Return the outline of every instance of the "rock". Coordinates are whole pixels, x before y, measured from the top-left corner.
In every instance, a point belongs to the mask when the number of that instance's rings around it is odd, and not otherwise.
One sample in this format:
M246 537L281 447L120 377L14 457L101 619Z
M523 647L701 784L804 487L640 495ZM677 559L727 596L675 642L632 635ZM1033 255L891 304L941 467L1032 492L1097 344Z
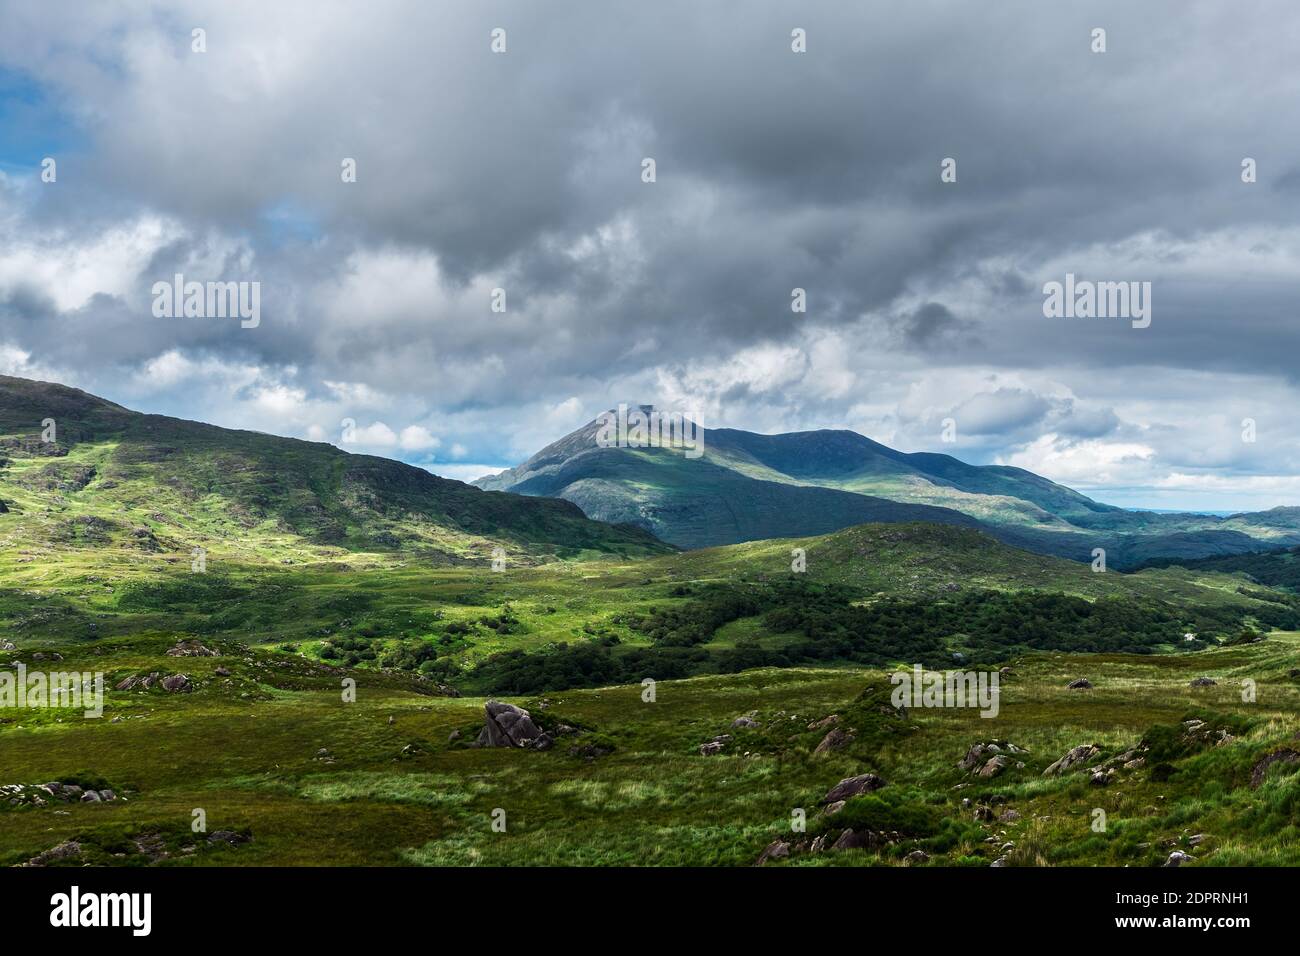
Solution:
M1071 682L1067 685L1068 689L1092 689L1093 685L1087 678L1080 678Z
M824 814L828 816L833 815L839 812L844 808L846 801L844 800L839 800L830 804L825 807Z
M1111 771L1098 770L1092 773L1090 777L1090 784L1096 786L1107 786L1111 781Z
M1181 851L1173 851L1169 856L1164 866L1167 867L1177 867L1181 865L1185 862L1191 862L1194 858L1187 854Z
M814 755L822 754L841 749L849 744L855 739L854 735L848 733L837 727L830 730L813 751Z
M387 721L388 726L391 726L395 725L396 721L394 716L390 715Z
M132 676L124 679L117 684L116 684L114 689L118 691L128 691L134 688L137 684L138 678Z
M1018 821L1021 817L1019 813L1013 809L1007 809L998 818L999 822L1003 822L1006 823Z
M164 690L170 693L181 692L187 692L193 689L187 674L176 674L162 679L162 686Z
M930 857L926 852L918 849L910 852L904 858L905 864L910 866L922 864L929 861Z
M80 844L70 840L59 844L39 854L21 865L28 867L42 867L55 863L63 862L81 857L82 849Z
M698 751L704 756L711 756L719 753L731 742L732 736L723 734L701 744Z
M198 641L192 640L182 640L166 652L167 656L178 657L207 657L220 656L217 651L207 648Z
M824 805L844 800L862 793L873 791L885 786L885 781L874 773L865 773L854 777L843 779L824 796L820 803Z
M1007 860L1005 856L1001 856L993 861L990 865L991 868L1005 868L1008 864Z
M1047 776L1053 776L1061 774L1079 764L1088 762L1095 758L1101 752L1095 744L1084 744L1073 748L1046 769L1042 775Z
M96 803L102 802L99 793L93 790L86 790L81 796L81 802Z
M810 852L822 852L826 847L827 836L823 834L814 838L811 843L810 848Z
M1189 837L1187 841L1189 845L1194 847L1207 840L1207 835L1203 833L1199 833Z
M448 735L447 741L449 744L459 740L462 736L462 731L458 729L453 731Z
M976 821L986 822L990 822L994 820L994 812L990 807L981 805L975 808L973 815Z
M7 640L0 640L0 651L13 651L17 649L15 644L11 641Z
M490 700L485 705L485 725L477 740L479 746L545 749L554 741L533 722L529 712L513 705Z
M731 725L734 728L755 728L759 726L759 722L748 716L741 716L734 719Z
M839 722L839 715L832 714L815 722L810 722L807 726L807 730L818 730L827 728Z
M862 849L870 849L878 847L884 842L881 835L869 830L856 831L852 829L844 829L831 848L835 850Z
M976 743L969 748L965 756L959 761L958 766L961 770L973 771L981 764L986 747L984 743Z
M762 852L755 864L761 866L770 860L788 858L790 854L790 843L779 839L769 844Z
M208 836L208 843L216 843L221 842L233 846L240 845L251 841L251 837L247 835L233 831L227 830L216 830Z
M1217 686L1217 681L1207 677L1201 676L1194 679L1190 682L1190 687L1196 688L1200 687Z
M1300 753L1291 748L1282 748L1269 754L1257 761L1251 772L1250 783L1251 789L1256 789L1264 782L1269 768L1276 763L1290 763L1300 760Z
M1010 762L1008 758L1004 756L996 756L991 759L980 768L977 773L981 778L991 778L1000 774L1007 766Z
M214 671L214 675L221 677L228 677L232 674L225 666L218 666Z
M116 793L110 789L98 790L98 794L101 800L105 802L110 802L116 800Z

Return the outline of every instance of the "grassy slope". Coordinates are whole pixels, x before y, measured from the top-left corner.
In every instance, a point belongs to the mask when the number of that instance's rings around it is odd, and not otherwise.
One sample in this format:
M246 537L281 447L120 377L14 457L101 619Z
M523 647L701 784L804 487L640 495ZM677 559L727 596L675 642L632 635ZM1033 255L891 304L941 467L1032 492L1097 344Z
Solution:
M640 531L592 522L566 502L487 492L387 459L346 454L331 446L135 413L63 386L0 377L0 497L9 511L0 515L2 550L37 564L51 554L84 549L98 562L105 553L166 554L171 562L188 561L192 548L205 547L215 560L248 564L336 560L358 552L401 552L447 563L489 560L494 548L502 547L514 561L600 554L654 554L670 550ZM40 441L41 420L48 417L58 422L57 443Z
M955 711L914 711L905 731L820 758L808 753L821 735L804 731L807 721L844 710L864 685L881 677L867 671L770 670L660 684L655 704L641 702L639 686L567 692L533 711L595 728L618 745L614 753L589 762L559 749L546 753L455 749L444 742L450 732L479 722L482 700L427 697L379 674L362 676L355 705L340 702L336 673L220 641L224 657L186 660L184 669L201 682L194 694L114 693L104 720L90 721L48 712L6 713L0 731L5 783L36 782L90 770L130 796L128 802L0 811L0 863L16 863L68 838L80 839L92 863L141 864L130 838L160 832L173 854L164 865L373 864L749 864L768 841L789 833L792 808L804 807L815 825L815 803L836 780L871 769L944 824L942 835L907 840L882 853L855 851L795 857L792 864L896 864L913 847L924 847L939 865L988 865L1002 841L1014 841L1010 864L1156 864L1194 833L1210 835L1193 854L1201 864L1300 864L1296 777L1278 773L1257 791L1246 786L1252 762L1300 731L1300 687L1285 674L1300 650L1300 635L1280 634L1261 644L1177 658L1033 655L1017 663L994 721ZM1152 724L1173 724L1194 708L1251 718L1255 725L1229 744L1177 761L1180 773L1162 783L1137 770L1103 789L1089 787L1079 773L1052 780L1039 775L1048 762L1078 743L1095 742L1109 755L1132 746ZM112 677L156 666L167 639L141 637L78 650L65 666L107 670ZM1005 738L1029 749L1024 767L984 783L954 767L971 742ZM209 829L251 830L252 844L183 854L194 808L206 810ZM965 797L1018 811L1015 823L979 823L959 802ZM729 754L705 759L695 751L699 742L724 731L737 734ZM1258 703L1242 704L1236 682L1247 676L1259 682ZM733 717L755 711L763 727L755 731L730 730ZM1097 684L1093 693L1068 692L1063 684L1084 673ZM1106 834L1090 831L1091 813L1100 806L1110 815ZM1219 687L1193 691L1186 682L1199 673L1219 678ZM491 832L491 813L506 810L507 833ZM219 664L232 670L228 685L212 674ZM315 759L324 746L336 762ZM401 757L410 742L423 752Z

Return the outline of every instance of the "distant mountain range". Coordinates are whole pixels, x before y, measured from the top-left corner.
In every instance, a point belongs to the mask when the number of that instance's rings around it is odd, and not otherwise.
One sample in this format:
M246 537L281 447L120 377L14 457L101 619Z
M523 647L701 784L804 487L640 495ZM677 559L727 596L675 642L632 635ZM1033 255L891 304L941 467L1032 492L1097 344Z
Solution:
M1093 548L1106 548L1108 566L1131 567L1156 558L1194 558L1241 553L1300 544L1300 507L1225 516L1130 510L1099 503L1078 492L1018 467L970 465L946 454L900 452L846 429L765 435L734 429L706 430L702 457L687 457L679 447L613 447L596 441L602 425L597 419L548 446L517 467L473 483L482 488L564 499L575 503L591 518L640 526L665 541L689 549L768 538L820 534L863 522L923 521L982 528L1003 541L1040 553L1091 561Z

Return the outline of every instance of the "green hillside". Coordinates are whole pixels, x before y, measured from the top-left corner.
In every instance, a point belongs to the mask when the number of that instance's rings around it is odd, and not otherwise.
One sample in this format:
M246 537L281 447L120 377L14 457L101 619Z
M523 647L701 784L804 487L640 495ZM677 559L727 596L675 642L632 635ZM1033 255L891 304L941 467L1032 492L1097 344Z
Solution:
M486 492L392 460L344 453L332 446L142 414L62 386L0 376L0 534L6 560L40 564L51 551L78 551L102 560L105 554L167 555L159 561L188 563L194 548L206 549L212 561L292 563L344 559L356 554L401 553L440 562L487 561L499 546L515 561L611 554L653 554L670 550L637 528L616 528L588 519L568 502ZM54 441L44 441L42 420L54 419Z

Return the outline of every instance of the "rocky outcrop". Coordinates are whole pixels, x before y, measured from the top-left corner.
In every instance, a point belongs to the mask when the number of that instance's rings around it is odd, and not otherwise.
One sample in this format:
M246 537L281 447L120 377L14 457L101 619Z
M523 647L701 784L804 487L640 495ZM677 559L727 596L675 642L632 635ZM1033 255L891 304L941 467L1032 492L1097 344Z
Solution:
M702 743L699 747L700 754L704 756L711 756L719 754L732 741L732 737L726 734L722 734Z
M1252 789L1257 789L1265 780L1270 767L1278 763L1293 763L1300 759L1300 752L1290 748L1282 748L1269 754L1257 761L1252 769L1250 779L1250 785Z
M1044 771L1043 776L1057 776L1079 765L1085 764L1100 755L1100 749L1094 744L1083 744L1073 748L1052 764Z
M489 700L485 705L485 724L476 741L478 747L510 747L540 750L548 749L554 742L552 737L537 726L528 711L510 704Z
M886 782L880 777L873 773L865 773L854 777L843 779L830 790L820 802L824 805L831 804L851 798L860 794L873 791L885 786Z
M852 743L855 736L837 727L832 727L813 751L814 755L822 754L842 749Z
M166 652L167 656L176 657L211 657L220 656L219 652L203 645L198 640L182 640Z

